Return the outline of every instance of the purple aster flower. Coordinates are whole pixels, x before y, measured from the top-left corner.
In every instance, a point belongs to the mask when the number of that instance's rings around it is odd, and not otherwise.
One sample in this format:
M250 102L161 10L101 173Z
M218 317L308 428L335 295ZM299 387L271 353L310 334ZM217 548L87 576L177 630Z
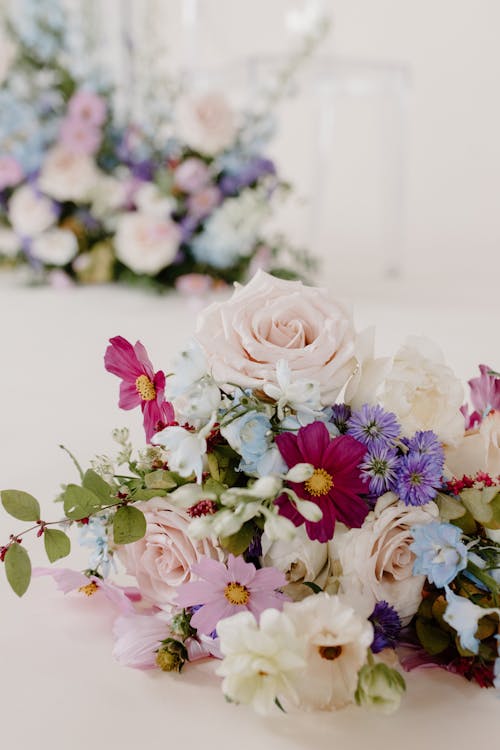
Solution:
M442 445L437 436L433 431L419 431L410 439L404 441L410 452L420 455L426 455L434 459L442 468L444 464L444 451Z
M395 490L401 500L407 505L423 505L435 499L438 490L441 485L442 467L430 456L410 452L399 460L398 473Z
M346 404L335 404L331 409L331 413L330 420L338 429L340 434L345 434L348 429L348 422L351 416L352 412L350 406Z
M210 635L216 628L218 621L242 611L249 611L257 617L267 608L282 609L283 603L289 599L279 591L287 582L285 575L276 569L271 567L258 570L252 563L248 563L241 557L235 557L230 553L226 564L206 557L191 567L200 580L187 582L179 587L176 602L177 606L194 608L198 605L203 605L196 609L191 619L191 625L203 634Z
M400 426L394 414L390 412L386 412L380 405L372 405L364 404L359 411L354 412L349 420L347 433L368 447L375 445L382 445L388 443L393 443L398 437L400 433Z
M374 445L369 448L364 460L360 465L361 475L364 479L369 480L369 493L379 496L390 490L394 489L397 478L397 470L399 457L396 449L388 445Z
M374 629L374 637L371 646L372 653L378 653L385 648L395 648L397 643L402 625L400 618L396 610L385 601L379 601L368 619L371 621Z

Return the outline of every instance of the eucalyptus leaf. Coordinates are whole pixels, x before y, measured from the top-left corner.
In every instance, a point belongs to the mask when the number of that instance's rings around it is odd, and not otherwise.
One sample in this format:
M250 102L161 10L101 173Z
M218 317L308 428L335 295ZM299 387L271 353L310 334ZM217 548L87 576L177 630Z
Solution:
M450 644L450 636L434 624L422 618L418 617L416 621L416 633L423 647L431 655L435 655L444 651Z
M45 528L43 536L44 536L44 544L47 556L50 562L52 563L69 555L71 548L71 543L69 538L66 533L60 530Z
M67 517L72 520L80 520L87 517L101 508L103 504L96 494L88 489L73 484L68 485L63 494L64 504L64 510Z
M148 489L140 488L133 492L133 501L146 501L154 497L164 496L167 494L166 490L158 489Z
M129 544L139 540L145 535L146 529L146 520L144 514L138 509L130 505L119 507L114 516L113 523L113 530L114 542L117 544Z
M18 543L13 543L9 548L5 556L5 569L8 582L15 593L21 598L28 589L31 578L31 564L29 556L25 549Z
M82 483L84 488L90 491L104 503L109 503L111 497L112 489L110 485L92 469L90 469L85 472Z
M178 483L172 472L160 469L145 475L144 480L147 489L161 489L170 490L175 489L178 485Z
M14 490L5 490L1 492L1 498L3 506L8 514L19 520L29 522L39 520L41 515L40 506L37 500L31 495L25 492Z

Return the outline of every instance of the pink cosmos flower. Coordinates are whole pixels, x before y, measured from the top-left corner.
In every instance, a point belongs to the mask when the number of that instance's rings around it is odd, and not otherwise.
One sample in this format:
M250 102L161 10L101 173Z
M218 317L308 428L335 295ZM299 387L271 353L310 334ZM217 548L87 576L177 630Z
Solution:
M360 528L368 511L368 507L360 495L369 491L366 482L361 478L359 466L366 452L366 447L347 434L332 439L325 424L321 422L315 422L299 429L298 434L284 433L277 436L276 441L281 454L290 469L298 463L310 463L314 468L314 474L303 483L290 483L290 487L300 498L317 503L324 515L319 522L306 521L293 504L287 495L283 494L276 500L280 514L288 518L298 527L305 521L306 531L310 539L326 542L333 538L335 526L337 520L352 528Z
M230 554L226 564L209 558L205 558L191 567L192 571L202 580L186 583L179 587L176 604L181 607L199 607L192 617L191 624L200 634L210 635L216 628L218 622L241 611L250 611L257 617L266 609L272 608L281 610L287 597L276 589L284 587L287 582L285 575L277 569L270 567L257 570L253 564L245 562L242 557L236 557Z
M107 108L105 100L100 96L91 91L79 90L71 97L68 103L68 112L71 119L80 121L96 127L100 126L105 122Z
M122 379L120 390L119 407L125 410L129 410L140 406L143 413L146 438L149 443L155 433L163 429L174 421L174 411L172 405L164 399L165 377L163 371L154 372L152 364L142 343L138 341L134 346L120 335L111 339L104 358L106 370Z
M488 413L493 410L500 410L500 378L494 374L490 374L493 369L483 364L479 366L480 374L481 375L468 381L470 388L472 405L474 409L473 413L469 415L467 406L462 406L462 412L466 420L466 429L470 429L476 427Z
M21 167L15 158L9 155L2 155L0 158L0 190L17 185L23 179L23 172Z
M57 589L65 594L76 592L88 597L93 596L102 596L106 599L119 611L123 614L127 614L135 612L132 602L140 601L142 597L139 591L132 587L122 587L95 576L87 576L83 573L65 568L51 568L40 567L33 569L33 577L50 576L55 581Z
M140 614L136 613L121 616L116 619L113 628L114 641L113 656L120 665L142 670L156 669L156 652L162 641L170 636L169 625L172 617L164 612L151 612ZM184 644L188 653L188 658L190 662L219 655L217 642L209 637L204 639L188 638Z
M102 139L102 135L100 129L88 121L77 119L73 117L68 117L62 121L59 135L62 142L69 152L76 154L91 155L95 154L99 147Z

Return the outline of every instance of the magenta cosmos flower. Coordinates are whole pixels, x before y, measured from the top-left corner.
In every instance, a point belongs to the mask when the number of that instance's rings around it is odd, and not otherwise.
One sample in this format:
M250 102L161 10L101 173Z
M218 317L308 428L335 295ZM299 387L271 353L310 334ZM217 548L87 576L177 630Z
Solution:
M126 410L132 409L140 406L143 413L146 438L149 443L155 433L163 429L174 421L174 411L172 405L164 399L165 376L162 371L155 372L143 345L138 341L134 346L120 335L111 339L104 358L106 370L122 379L120 387L119 407Z
M361 526L368 511L366 503L360 496L369 490L365 480L361 478L359 466L366 453L366 446L347 434L332 439L325 424L321 422L315 422L299 429L298 434L284 433L276 437L276 442L281 454L290 469L298 463L310 463L314 468L314 474L303 483L289 483L290 488L301 498L316 503L324 515L318 523L305 520L292 503L288 495L283 494L276 501L280 514L288 518L298 527L305 522L306 531L310 539L326 542L333 538L336 520L353 529Z
M284 574L272 567L257 570L253 564L247 562L241 557L236 557L230 554L226 565L207 557L192 566L192 571L202 580L185 583L179 587L176 604L181 607L199 607L192 616L191 623L199 633L210 635L215 629L219 621L244 610L252 612L257 618L264 610L272 608L281 610L288 597L276 590L286 585L287 581Z

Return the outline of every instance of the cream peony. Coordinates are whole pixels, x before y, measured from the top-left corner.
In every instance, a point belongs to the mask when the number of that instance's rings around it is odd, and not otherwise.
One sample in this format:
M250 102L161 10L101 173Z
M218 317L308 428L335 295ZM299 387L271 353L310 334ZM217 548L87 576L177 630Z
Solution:
M147 529L144 538L135 543L119 547L118 553L128 573L136 577L138 586L143 596L160 607L172 604L177 592L177 587L191 578L191 566L205 556L218 559L218 550L210 540L193 541L188 535L188 528L191 519L186 512L169 503L167 499L160 497L136 504L146 515Z
M48 265L59 266L63 266L69 263L78 254L78 244L77 239L74 233L68 230L55 228L43 233L32 240L31 247L31 253L33 257Z
M281 360L286 361L294 378L318 382L323 405L331 404L355 369L354 347L355 335L351 319L342 306L329 300L325 291L305 286L300 281L287 281L275 278L259 270L252 280L244 287L237 285L232 297L226 302L212 304L200 316L197 326L197 338L206 355L214 377L219 383L239 385L244 388L261 388L268 383L277 384L276 364Z
M331 557L339 561L342 571L340 579L340 591L351 602L358 598L364 601L367 613L371 613L377 601L385 600L395 608L403 621L408 621L416 612L421 600L421 591L426 576L413 576L414 555L409 548L413 540L411 530L412 526L428 523L437 519L439 514L436 504L432 502L424 506L406 506L392 493L387 493L378 499L375 509L366 518L361 528L350 530L343 534L336 534L330 545Z
M23 185L14 192L8 203L8 214L11 225L17 234L22 237L32 237L43 232L53 225L56 219L53 202L45 196L40 194L35 188L30 185Z
M455 477L461 477L465 474L473 476L478 472L485 472L494 477L500 475L500 411L493 411L482 421L478 429L467 433L460 444L456 447L451 447L446 450L446 467Z
M347 389L346 400L356 408L365 403L379 403L388 410L395 413L402 426L403 435L410 437L418 430L433 430L444 444L455 445L463 435L463 417L460 410L464 397L462 384L445 363L442 353L434 343L424 338L410 337L396 354L392 361L373 359L369 356L361 357L360 370Z
M323 588L328 578L330 567L328 552L328 545L309 539L303 526L297 528L296 533L291 541L280 540L271 542L265 534L262 538L262 562L265 567L273 567L285 573L289 583L284 591L293 599L299 600L312 593L311 589L304 585L304 581L312 582Z
M136 273L140 274L155 275L173 261L178 251L181 239L180 227L168 218L159 218L140 212L123 214L118 218L115 240L116 255L121 262Z
M297 635L307 643L307 666L300 674L295 685L298 697L297 704L299 708L309 710L334 710L353 702L358 680L358 673L366 661L368 649L373 639L373 627L368 620L360 616L337 596L321 593L307 598L300 602L285 603L283 613L294 623Z
M72 153L59 144L48 152L42 165L39 180L40 189L49 196L59 201L90 201L93 189L101 176L91 156Z
M207 155L212 155L227 148L235 138L236 132L236 119L235 114L223 94L216 92L208 92L195 97L187 97L180 100L177 110L177 122L179 132L185 142L193 149Z

